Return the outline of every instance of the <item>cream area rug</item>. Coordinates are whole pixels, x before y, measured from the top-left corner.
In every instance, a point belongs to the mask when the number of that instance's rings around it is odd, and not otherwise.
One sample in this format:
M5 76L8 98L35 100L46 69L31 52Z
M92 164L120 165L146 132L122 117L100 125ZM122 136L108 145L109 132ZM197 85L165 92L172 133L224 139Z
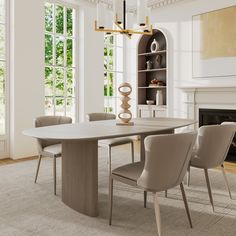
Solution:
M99 217L93 218L82 215L63 204L61 200L61 179L60 174L61 162L58 158L58 186L57 184L58 196L53 196L52 160L45 157L42 161L37 185L33 183L37 161L31 161L18 163L4 166L0 166L0 236L95 236L106 236L110 235L135 236L157 235L153 203L153 197L151 193L148 194L148 204L147 209L143 209L143 192L134 188L115 182L114 197L113 220L113 226L108 226L108 186L107 151L99 148ZM177 187L168 192L168 198L165 198L163 193L160 193L162 228L163 235L170 236L185 236L189 235L198 236L236 236L236 175L228 174L228 177L234 199L230 200L223 181L223 177L220 171L216 170L210 170L210 177L215 205L216 212L213 213L209 201L203 170L192 169L191 174L191 183L190 187L185 187L193 222L193 230L189 226L181 195L180 189ZM112 166L115 167L130 162L131 158L128 148L119 147L112 150L113 160ZM138 160L138 154L135 159Z

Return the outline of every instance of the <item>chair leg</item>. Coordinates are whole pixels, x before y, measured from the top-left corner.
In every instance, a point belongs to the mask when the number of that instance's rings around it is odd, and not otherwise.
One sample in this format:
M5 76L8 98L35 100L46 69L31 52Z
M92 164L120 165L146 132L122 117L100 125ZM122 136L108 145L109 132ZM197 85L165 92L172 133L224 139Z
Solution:
M132 140L131 145L131 151L132 163L134 163L134 144Z
M109 177L111 174L111 146L109 146L108 149L108 163Z
M110 181L109 188L109 225L111 225L112 221L112 216L113 200L113 179L110 175L110 179L109 183Z
M156 192L154 195L154 202L155 214L157 227L158 235L161 236L161 224L160 209L159 204L158 195Z
M229 193L230 199L232 199L232 197L229 185L226 174L224 168L224 163L223 165L222 163L221 168L223 175L225 181L226 187Z
M210 182L209 178L208 171L207 169L204 169L205 177L207 185L209 197L212 207L214 213L214 206L212 194L211 189Z
M189 164L187 171L187 185L189 188L190 182L190 166Z
M147 191L144 191L144 208L147 208Z
M169 191L165 190L165 195L166 199L168 196L168 192Z
M180 184L180 185L182 196L184 202L185 208L187 215L189 223L191 228L193 228L192 223L191 217L189 209L187 200L185 192L183 183Z
M37 181L39 170L41 162L42 156L43 155L39 155L38 163L36 172L35 179L34 183L38 182Z
M57 184L56 177L56 158L54 155L53 160L53 171L54 185L54 195L56 195L56 182Z

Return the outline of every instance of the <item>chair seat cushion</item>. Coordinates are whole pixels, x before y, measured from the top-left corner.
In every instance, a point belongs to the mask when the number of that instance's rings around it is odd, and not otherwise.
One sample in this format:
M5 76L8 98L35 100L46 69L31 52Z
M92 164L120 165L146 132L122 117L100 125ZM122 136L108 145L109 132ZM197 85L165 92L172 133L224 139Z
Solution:
M98 142L99 146L116 146L126 144L133 142L134 141L130 138L113 138L111 139L105 139Z
M48 146L43 149L43 152L46 153L50 156L61 156L62 148L61 144L56 144Z
M128 164L117 168L112 171L112 174L121 177L137 182L137 181L141 174L144 168L144 163L142 162L137 162L129 164Z

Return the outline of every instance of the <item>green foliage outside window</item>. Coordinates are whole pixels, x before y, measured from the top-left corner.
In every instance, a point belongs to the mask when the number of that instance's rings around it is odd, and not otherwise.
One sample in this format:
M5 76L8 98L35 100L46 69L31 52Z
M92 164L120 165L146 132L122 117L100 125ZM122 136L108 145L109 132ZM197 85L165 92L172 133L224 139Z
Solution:
M73 36L73 10L69 8L67 8L67 35L69 36Z
M46 33L45 38L45 63L49 65L52 65L53 63L53 37L51 35L47 35Z
M61 34L65 33L64 32L64 8L65 7L56 5L55 12L56 10L55 18L56 16L56 33Z
M53 5L48 3L46 3L45 6L45 30L48 32L52 32L53 30Z

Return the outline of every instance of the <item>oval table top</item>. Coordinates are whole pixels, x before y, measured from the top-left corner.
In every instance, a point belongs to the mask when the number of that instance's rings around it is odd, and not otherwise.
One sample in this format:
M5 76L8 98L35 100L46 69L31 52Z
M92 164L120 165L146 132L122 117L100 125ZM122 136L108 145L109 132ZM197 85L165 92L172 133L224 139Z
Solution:
M126 126L116 125L117 120L110 120L87 122L70 124L50 126L45 127L35 128L28 129L23 131L23 134L29 136L36 138L45 139L70 140L90 140L97 139L95 140L104 139L136 135L145 134L153 134L162 131L184 127L196 123L196 121L188 119L172 118L138 118L131 120L135 124L132 126Z

